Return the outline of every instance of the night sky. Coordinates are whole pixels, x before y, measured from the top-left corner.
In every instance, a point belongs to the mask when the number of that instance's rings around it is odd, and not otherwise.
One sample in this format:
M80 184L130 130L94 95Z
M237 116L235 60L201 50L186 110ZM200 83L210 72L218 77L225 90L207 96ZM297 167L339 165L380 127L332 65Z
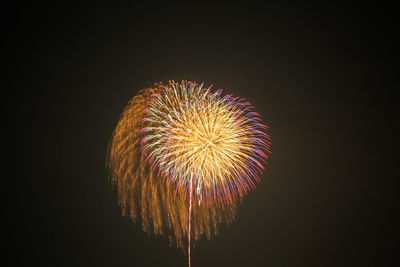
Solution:
M6 90L2 94L4 114L3 131L10 135L3 143L12 149L9 155L13 162L4 166L2 194L6 224L2 231L5 238L7 266L103 266L187 266L187 259L179 249L169 246L167 238L147 235L127 217L122 217L117 202L117 193L108 180L105 165L106 148L112 132L126 104L138 91L158 81L189 79L205 83L246 98L252 103L270 129L272 140L272 157L257 189L249 193L241 205L237 220L211 241L199 241L192 255L192 266L308 266L386 266L383 262L395 259L393 214L398 211L395 199L397 188L394 182L398 177L397 165L398 105L394 91L399 85L394 56L398 15L394 8L374 6L342 6L331 3L317 6L309 4L284 5L272 4L250 8L206 5L178 6L171 5L147 7L133 4L117 6L103 3L54 5L18 2L2 9L4 55L12 61L6 61Z

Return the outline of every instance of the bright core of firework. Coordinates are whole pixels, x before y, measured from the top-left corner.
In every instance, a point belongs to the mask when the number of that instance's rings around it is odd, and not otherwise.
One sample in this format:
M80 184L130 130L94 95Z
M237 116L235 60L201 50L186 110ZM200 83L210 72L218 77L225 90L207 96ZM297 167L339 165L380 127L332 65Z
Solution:
M199 202L230 203L242 196L249 190L254 188L254 181L259 181L258 177L268 156L269 148L269 138L265 131L267 127L261 123L260 115L253 111L251 104L243 99L231 95L221 96L221 90L212 93L210 88L204 88L203 85L184 81L180 84L172 82L159 93L154 96L145 113L144 121L151 124L140 131L145 135L141 142L143 146L142 151L146 154L147 158L160 174L179 188L183 187L186 192L190 190L190 184L192 177L195 196Z

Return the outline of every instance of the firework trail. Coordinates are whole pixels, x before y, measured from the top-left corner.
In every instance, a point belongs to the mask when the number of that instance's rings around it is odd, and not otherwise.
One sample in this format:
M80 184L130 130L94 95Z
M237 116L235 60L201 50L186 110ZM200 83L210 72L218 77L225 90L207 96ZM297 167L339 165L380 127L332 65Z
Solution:
M201 84L184 81L177 83L171 81L166 85L157 82L154 87L142 90L129 103L122 115L111 138L107 155L107 165L112 181L117 187L119 201L123 215L129 215L134 221L141 220L143 229L148 233L165 234L169 237L170 243L182 248L186 245L190 264L191 236L195 242L204 236L208 239L217 234L222 225L228 225L235 219L238 202L250 190L254 189L270 152L270 138L266 132L267 128L261 121L259 114L254 111L250 103L241 98L231 95L221 96L222 90L212 92L211 88L206 88Z

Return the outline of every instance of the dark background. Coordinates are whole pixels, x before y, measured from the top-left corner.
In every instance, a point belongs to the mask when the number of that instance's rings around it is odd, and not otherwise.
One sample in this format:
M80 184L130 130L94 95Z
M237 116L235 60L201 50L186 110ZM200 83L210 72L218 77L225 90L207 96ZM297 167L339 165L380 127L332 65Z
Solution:
M9 266L29 266L37 263L41 266L187 266L187 259L181 251L169 246L166 238L145 235L138 225L123 217L117 203L116 191L107 180L104 164L107 142L126 104L139 90L159 81L189 79L203 82L249 99L271 128L273 156L261 183L242 203L237 221L213 240L199 242L192 256L192 266L382 266L395 258L397 252L393 244L396 226L391 215L397 212L395 201L398 158L396 150L398 132L397 101L394 91L399 84L395 76L394 39L398 34L396 9L389 7L297 4L293 5L270 4L251 8L205 5L180 7L171 5L147 7L136 5L118 6L99 3L54 5L20 2L3 9L5 55L10 57L5 74L10 86L1 94L5 111L4 131L12 136L4 141L11 149L12 164L6 166L3 179L3 200L6 225L3 229Z

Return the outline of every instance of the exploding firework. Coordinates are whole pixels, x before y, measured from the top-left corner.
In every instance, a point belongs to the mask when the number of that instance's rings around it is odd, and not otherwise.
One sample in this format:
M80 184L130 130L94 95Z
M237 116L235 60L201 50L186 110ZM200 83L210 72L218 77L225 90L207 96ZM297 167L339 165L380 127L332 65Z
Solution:
M171 81L166 85L157 82L154 87L142 90L129 103L121 117L110 141L107 163L112 181L117 187L120 206L124 215L129 215L134 221L141 220L144 232L168 235L171 244L175 244L181 248L188 246L189 266L191 239L198 240L203 236L208 239L217 234L222 225L228 225L234 220L239 200L250 190L254 189L270 152L270 138L266 132L267 128L261 121L259 114L254 111L250 103L241 98L230 95L222 96L222 89L212 92L211 88L206 88L201 84L184 81L177 83Z

